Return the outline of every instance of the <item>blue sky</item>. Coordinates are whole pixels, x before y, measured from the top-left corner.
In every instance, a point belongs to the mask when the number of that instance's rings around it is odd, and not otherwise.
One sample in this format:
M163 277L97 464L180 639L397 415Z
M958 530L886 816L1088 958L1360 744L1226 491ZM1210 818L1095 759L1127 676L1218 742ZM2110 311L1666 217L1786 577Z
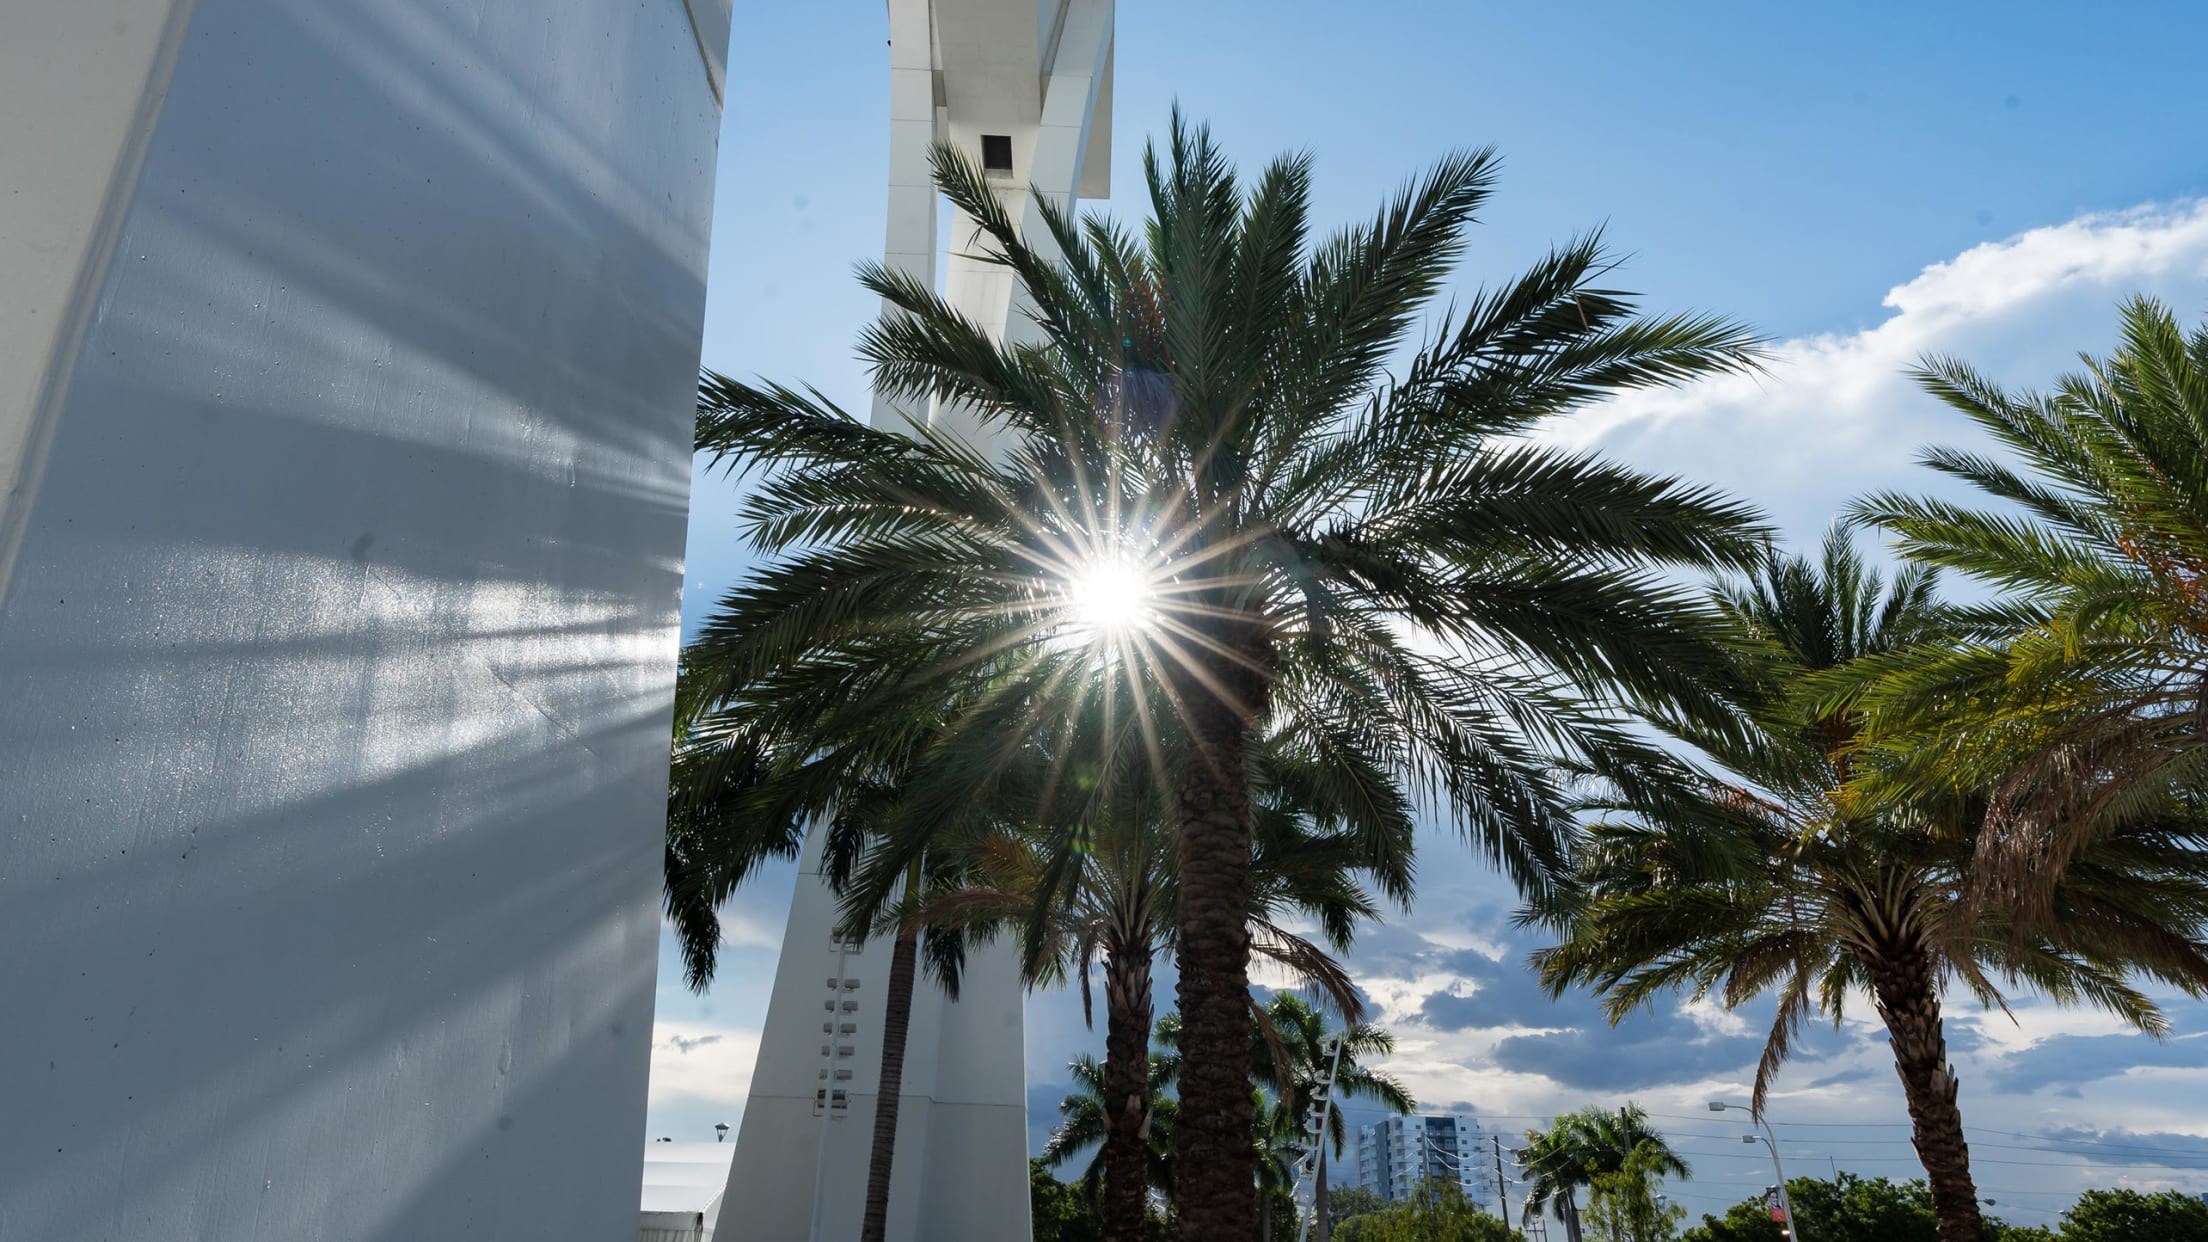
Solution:
M2044 383L2079 350L2108 347L2115 299L2137 288L2161 294L2191 318L2208 311L2208 76L2197 73L2208 10L2194 5L1999 5L1697 6L1227 3L1171 6L1130 0L1118 17L1113 214L1138 219L1140 138L1161 128L1175 99L1249 166L1290 147L1316 153L1318 218L1347 222L1448 149L1493 144L1506 157L1501 183L1467 257L1460 288L1509 275L1556 241L1597 225L1630 261L1619 280L1658 308L1716 310L1747 320L1776 343L1769 375L1618 402L1544 434L1724 486L1765 506L1795 540L1811 540L1845 499L1873 487L1920 486L1913 449L1964 433L1897 376L1921 352L1956 351L2017 384ZM877 5L739 5L722 144L703 358L716 370L815 384L835 400L863 409L866 383L850 346L874 307L849 272L881 247L887 128L886 31ZM1703 1162L1681 1201L1712 1211L1767 1181L1733 1126L1701 1103L1744 1090L1764 1012L1671 1009L1611 1032L1585 1001L1540 999L1517 968L1529 943L1508 927L1509 893L1452 840L1425 843L1419 907L1367 937L1351 963L1402 1041L1395 1068L1427 1103L1467 1107L1510 1133L1557 1109L1634 1097L1662 1115ZM2041 1220L2083 1184L2207 1186L2208 1009L2176 1006L2180 1038L2157 1047L2098 1016L2023 1006L2018 1020L1961 1011L1953 1035L1982 1186L2013 1219ZM651 1133L692 1137L738 1115L792 880L777 871L733 902L723 974L708 997L690 997L664 953ZM1783 1075L1772 1113L1795 1170L1914 1174L1891 1064L1867 1011L1817 1038ZM685 626L744 570L728 482L700 478L693 497ZM1040 1134L1072 1053L1096 1044L1068 996L1030 1002L1029 1074Z

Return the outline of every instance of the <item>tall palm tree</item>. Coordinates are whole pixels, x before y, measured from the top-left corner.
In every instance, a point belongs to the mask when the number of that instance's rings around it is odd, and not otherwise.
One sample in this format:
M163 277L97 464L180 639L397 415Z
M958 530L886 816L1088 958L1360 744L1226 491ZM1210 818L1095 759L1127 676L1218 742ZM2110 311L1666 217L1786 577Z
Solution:
M1664 991L1716 994L1728 1007L1776 991L1778 1012L1755 1076L1753 1106L1758 1112L1803 1020L1815 1008L1837 1018L1851 990L1869 993L1886 1028L1946 1242L1976 1242L1982 1224L1944 1039L1943 994L1957 984L1983 1003L2003 1004L2003 985L2029 987L2061 1002L2089 1001L2154 1034L2167 1022L2131 979L2144 975L2198 995L2208 988L2208 953L2194 937L2208 906L2201 826L2170 817L2127 821L2082 854L2054 889L2055 925L2026 932L2003 906L1973 898L1974 833L1984 801L1963 797L1898 801L1851 797L1845 782L1876 757L1856 746L1862 719L1839 699L1802 690L1817 675L1937 633L1945 621L1928 571L1905 569L1889 588L1837 532L1817 563L1777 554L1750 580L1719 591L1761 685L1740 731L1681 730L1700 752L1703 793L1694 797L1617 797L1598 804L1616 816L1592 826L1572 883L1545 914L1562 925L1563 942L1534 956L1551 990L1591 984L1615 1020Z
M1859 501L1851 516L1886 530L1909 559L1965 574L1995 592L1993 603L1972 611L1970 642L1918 648L1890 659L1864 703L1891 766L1918 786L1939 789L1974 782L1994 788L1980 847L1983 878L2038 922L2050 913L2048 888L2087 841L2172 787L2197 788L2208 773L2208 715L2199 711L2208 664L2208 323L2184 332L2166 305L2141 297L2123 304L2119 348L2041 392L2007 392L1958 359L1929 358L1915 375L1922 386L1991 437L2000 456L1939 447L1922 454L1923 465L1973 488L1997 509L1888 493Z
M1521 1223L1529 1224L1544 1211L1553 1211L1565 1227L1568 1242L1582 1242L1576 1194L1591 1178L1570 1141L1571 1136L1553 1125L1549 1130L1528 1129L1525 1133L1525 1145L1514 1153L1526 1180L1526 1195L1521 1214Z
M1028 820L1000 815L984 835L951 845L967 859L966 886L932 902L927 917L951 926L1003 924L1016 931L1030 984L1077 980L1086 1016L1093 1020L1090 969L1101 959L1105 998L1106 1052L1099 1089L1110 1106L1102 1114L1103 1222L1107 1239L1138 1239L1144 1226L1145 1070L1153 1020L1152 971L1157 954L1172 949L1181 888L1172 837L1164 821L1170 798L1146 782L1140 768L1116 798L1092 799L1078 775L1063 781L1093 813L1067 827L1036 826L1054 817L1048 808L1031 808ZM1368 880L1401 903L1410 897L1412 833L1408 808L1390 804L1374 823L1370 806L1327 807L1322 787L1287 747L1267 746L1259 758L1265 773L1258 797L1249 924L1253 950L1330 994L1339 1005L1354 1013L1361 1004L1345 973L1329 953L1348 949L1356 922L1378 913L1359 881ZM1292 912L1317 923L1324 946L1286 928L1281 920Z
M1025 975L1032 985L1076 979L1090 1012L1089 969L1101 958L1105 978L1107 1049L1099 1090L1118 1105L1101 1113L1101 1216L1107 1238L1131 1242L1145 1236L1150 1178L1143 1173L1149 1118L1144 1082L1153 1010L1150 981L1155 955L1171 946L1179 893L1177 862L1164 824L1168 799L1140 765L1116 775L1060 755L1093 742L1097 723L1075 717L1002 763L987 797L970 800L957 822L919 824L927 852L910 858L892 847L899 834L914 832L892 764L852 767L850 751L819 755L784 770L727 750L745 740L695 725L678 748L669 833L668 908L689 956L693 988L709 982L720 931L715 908L731 885L762 858L796 849L801 825L818 816L826 822L824 869L842 898L845 928L891 941L891 970L884 1001L884 1045L863 1229L885 1230L905 1041L920 950L927 947L930 972L954 996L965 942L1004 927L1018 933ZM1348 949L1357 921L1378 915L1363 880L1401 904L1410 898L1413 833L1409 807L1385 795L1341 802L1326 773L1292 738L1276 738L1253 754L1259 787L1250 922L1254 950L1320 988L1353 1013L1360 1002L1330 952ZM1290 912L1317 924L1326 947L1282 926Z
M1393 1035L1374 1024L1352 1020L1339 1030L1330 1028L1323 1010L1293 993L1275 993L1262 1008L1252 1055L1255 1081L1268 1090L1287 1116L1300 1123L1318 1102L1321 1083L1331 1074L1336 1108L1331 1111L1329 1128L1318 1144L1314 1184L1314 1235L1318 1242L1326 1242L1330 1232L1328 1185L1329 1154L1338 1158L1344 1151L1348 1131L1339 1103L1355 1099L1369 1100L1398 1113L1410 1113L1415 1101L1398 1080L1367 1065L1367 1059L1393 1053ZM1339 1059L1330 1055L1329 1042L1337 1037L1342 1041Z
M1031 246L978 165L948 147L935 154L938 184L973 230L969 248L1019 283L1035 339L999 342L912 277L871 265L861 279L888 307L861 343L879 392L903 410L950 410L994 439L977 449L925 423L873 429L812 393L705 377L700 446L725 464L758 469L742 522L764 563L719 603L686 656L696 696L774 742L782 763L880 741L912 702L966 705L909 765L907 813L925 823L970 798L1028 733L1063 718L1062 701L1109 690L1173 799L1181 878L1177 959L1185 1037L1183 1235L1204 1242L1243 1242L1255 1222L1247 1029L1253 730L1302 738L1344 792L1400 790L1433 803L1522 885L1538 889L1560 857L1561 797L1543 752L1560 749L1605 772L1648 761L1649 749L1584 700L1663 700L1714 713L1716 661L1696 601L1659 571L1745 561L1758 535L1748 511L1711 493L1525 439L1535 425L1618 391L1748 366L1748 334L1713 317L1639 318L1630 297L1602 285L1611 265L1593 236L1566 244L1519 277L1461 299L1462 312L1424 319L1494 178L1490 153L1453 156L1404 189L1368 224L1312 239L1308 158L1284 157L1244 185L1204 130L1175 121L1166 149L1145 158L1153 219L1138 236L1100 218L1078 223L1037 195L1047 239Z
M678 704L663 871L664 906L683 950L688 986L702 993L714 977L721 932L717 909L768 859L796 857L813 822L824 824L823 869L836 891L844 892L886 824L900 819L900 770L893 750L810 758L778 767L759 736L702 710L694 696ZM930 901L965 881L950 850L904 857L895 877L855 902L848 893L839 935L855 940L886 933L892 945L883 1005L883 1036L860 1242L879 1242L885 1238L910 1015L920 963L949 996L956 998L966 947L989 934L987 927L930 925L925 917ZM1001 801L970 807L962 826L999 808Z
M1060 1122L1047 1141L1040 1158L1053 1169L1068 1163L1092 1147L1096 1149L1079 1182L1092 1202L1103 1203L1114 1172L1107 1166L1106 1144L1110 1141L1113 1106L1103 1065L1084 1054L1069 1064L1074 1090L1059 1103ZM1175 1192L1175 1138L1180 1106L1173 1093L1177 1059L1148 1056L1140 1126L1136 1133L1142 1177L1135 1200L1147 1220L1153 1193L1170 1202ZM1136 1233L1128 1236L1136 1240L1145 1236L1139 1220Z
M1296 1181L1295 1163L1300 1157L1303 1142L1307 1137L1302 1129L1303 1119L1281 1100L1258 1093L1261 1098L1255 1104L1257 1123L1255 1150L1259 1196L1259 1224L1257 1236L1262 1242L1274 1242L1273 1210L1276 1200L1292 1191Z
M1629 1104L1614 1111L1591 1106L1555 1117L1546 1130L1528 1130L1527 1146L1517 1151L1517 1160L1529 1179L1522 1220L1529 1223L1544 1210L1553 1208L1564 1223L1571 1242L1579 1242L1583 1234L1577 1199L1580 1189L1592 1187L1597 1176L1619 1173L1637 1151L1655 1173L1684 1179L1691 1176L1691 1168L1671 1148L1638 1105Z

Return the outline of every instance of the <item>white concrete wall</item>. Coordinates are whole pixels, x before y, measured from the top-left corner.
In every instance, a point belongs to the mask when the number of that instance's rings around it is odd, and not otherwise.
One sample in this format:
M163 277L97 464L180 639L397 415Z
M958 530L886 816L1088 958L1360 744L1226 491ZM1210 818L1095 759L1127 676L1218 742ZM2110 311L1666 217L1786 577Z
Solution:
M23 428L24 390L55 394L44 461L2 532L18 551L0 597L0 997L0 1238L7 1242L580 1239L635 1237L656 938L659 843L717 106L685 0L195 0L156 115L162 4L14 0L0 24L0 102L41 62L95 106L66 111L67 141L23 141L10 107L0 186L43 202L5 221L57 219L107 195L118 204L113 262L96 271L96 228L47 268L84 287L78 348L24 333L27 289L44 315L57 281L0 284L6 357L44 358L34 385L7 369L0 442Z

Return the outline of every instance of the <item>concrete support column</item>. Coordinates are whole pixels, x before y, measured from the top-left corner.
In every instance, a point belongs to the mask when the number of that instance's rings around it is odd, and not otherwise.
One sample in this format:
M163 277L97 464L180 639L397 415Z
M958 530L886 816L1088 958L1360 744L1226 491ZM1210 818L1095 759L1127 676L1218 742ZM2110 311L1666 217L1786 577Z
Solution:
M10 0L0 28L0 549L0 996L0 1241L424 1242L635 1237L651 1019L667 746L718 107L714 85L726 0Z

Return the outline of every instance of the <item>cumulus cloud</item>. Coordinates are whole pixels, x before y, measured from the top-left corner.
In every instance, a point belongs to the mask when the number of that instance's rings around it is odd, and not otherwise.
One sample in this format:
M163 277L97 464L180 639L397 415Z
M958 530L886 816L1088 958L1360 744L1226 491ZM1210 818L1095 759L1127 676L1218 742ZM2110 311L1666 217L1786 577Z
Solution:
M2106 1035L2054 1035L1998 1060L1988 1077L1989 1084L1998 1090L2025 1092L2047 1090L2075 1098L2081 1096L2084 1085L2148 1068L2208 1069L2208 1034L2183 1035L2159 1041L2138 1033Z
M1999 1137L2024 1138L2027 1143L2049 1151L2074 1155L2105 1164L2150 1168L2195 1169L2208 1165L2208 1136L2174 1131L2135 1131L2122 1128L2106 1129L2078 1126L2048 1128L2031 1135L2003 1135Z
M738 1110L747 1097L760 1039L757 1031L662 1019L655 1023L651 1053L650 1102L654 1108L682 1099L724 1102Z
M1692 1083L1738 1074L1759 1056L1763 1040L1753 1036L1711 1036L1690 1021L1657 1015L1636 1015L1615 1028L1582 1026L1545 1034L1511 1036L1497 1043L1493 1058L1499 1067L1512 1072L1538 1074L1562 1086L1581 1091L1615 1093L1666 1085Z
M1885 295L1886 316L1867 328L1777 341L1764 375L1724 377L1676 389L1633 393L1549 428L1549 439L1713 484L1761 503L1794 539L1815 535L1848 500L1876 486L1931 487L1932 475L1912 467L1916 452L1928 443L1976 442L1962 421L1916 389L1904 373L1926 354L1960 355L2015 386L2043 384L2072 364L2079 350L2105 351L2114 334L2114 304L2135 291L2156 294L2191 315L2208 306L2208 200L2084 216L1983 245L1926 268Z

